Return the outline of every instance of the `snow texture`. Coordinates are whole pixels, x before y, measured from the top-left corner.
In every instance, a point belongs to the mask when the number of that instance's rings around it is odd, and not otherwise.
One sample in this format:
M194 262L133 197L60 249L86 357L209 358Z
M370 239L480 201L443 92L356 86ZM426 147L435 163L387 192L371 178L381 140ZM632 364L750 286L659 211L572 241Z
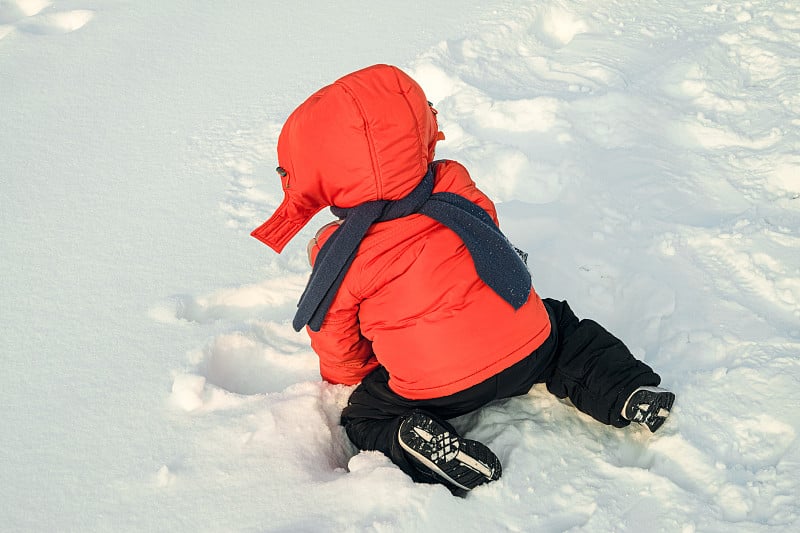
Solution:
M3 433L0 437L0 529L7 531L543 531L783 532L800 530L800 161L800 5L793 1L468 1L379 3L127 1L71 0L0 0L0 348ZM454 422L466 436L487 443L503 462L504 477L458 500L441 486L415 485L380 453L355 451L337 422L351 389L322 383L307 335L294 333L289 322L309 272L304 243L330 215L323 213L278 256L247 235L277 207L282 195L274 171L277 134L288 113L314 90L353 70L378 62L397 64L417 79L435 104L446 136L437 156L460 160L498 205L502 227L515 244L527 251L536 289L544 296L567 299L579 315L594 318L624 340L678 395L673 415L659 432L603 427L537 386L528 395L495 404Z

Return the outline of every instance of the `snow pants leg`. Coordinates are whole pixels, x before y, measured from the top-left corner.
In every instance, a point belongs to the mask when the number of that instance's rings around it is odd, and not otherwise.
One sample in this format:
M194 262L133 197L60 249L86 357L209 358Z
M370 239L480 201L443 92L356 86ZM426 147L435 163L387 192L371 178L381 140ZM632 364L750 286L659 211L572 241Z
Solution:
M398 443L397 434L402 417L415 409L423 410L457 433L446 421L476 410L495 400L526 394L535 383L545 383L549 391L560 398L569 398L575 407L599 421L619 428L630 424L621 415L622 408L629 395L638 387L659 384L661 379L649 366L636 359L622 342L592 320L579 320L565 301L544 299L552 324L550 337L536 350L526 358L482 383L450 396L425 400L410 400L397 395L388 387L389 373L381 366L367 376L352 394L342 414L341 422L349 438L359 449L381 451L416 481L431 482L430 478L414 466Z
M541 381L546 383L548 390L559 398L568 397L575 407L599 421L617 427L627 426L631 423L622 417L622 407L632 392L641 386L654 386L660 384L660 377L646 364L636 359L622 342L596 322L587 319L579 320L565 301L543 299L551 315L551 321L558 334L557 350L551 365Z

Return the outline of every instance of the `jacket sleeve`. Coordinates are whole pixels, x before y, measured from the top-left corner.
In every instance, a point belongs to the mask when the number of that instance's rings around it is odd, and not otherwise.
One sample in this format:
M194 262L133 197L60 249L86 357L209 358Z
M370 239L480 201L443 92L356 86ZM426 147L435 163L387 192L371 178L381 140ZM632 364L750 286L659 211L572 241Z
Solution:
M343 284L327 313L320 331L316 332L307 327L307 331L311 339L312 348L319 357L321 377L326 381L335 384L353 385L358 383L368 374L380 365L374 355L371 342L362 336L358 318L359 302ZM310 247L311 262L315 261L320 247L337 228L332 226L326 228L318 234L315 241Z

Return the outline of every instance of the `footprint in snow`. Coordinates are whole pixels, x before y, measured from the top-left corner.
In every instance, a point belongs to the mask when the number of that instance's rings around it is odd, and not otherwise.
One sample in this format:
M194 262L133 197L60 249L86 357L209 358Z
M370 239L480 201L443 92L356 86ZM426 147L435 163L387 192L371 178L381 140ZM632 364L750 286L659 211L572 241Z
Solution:
M178 395L188 397L190 401L181 403L194 408L197 390L203 391L206 383L235 394L246 395L279 392L296 383L319 380L318 360L311 350L307 336L295 332L288 319L303 289L307 274L273 277L256 284L221 289L203 297L180 296L153 306L150 311L151 318L163 324L218 328L224 324L225 332L219 333L201 350L193 354L192 361L196 365L195 374L204 381L191 380L182 384Z
M563 8L553 6L539 9L537 15L533 28L536 35L544 44L553 48L560 48L566 46L578 35L589 31L589 25L577 15Z

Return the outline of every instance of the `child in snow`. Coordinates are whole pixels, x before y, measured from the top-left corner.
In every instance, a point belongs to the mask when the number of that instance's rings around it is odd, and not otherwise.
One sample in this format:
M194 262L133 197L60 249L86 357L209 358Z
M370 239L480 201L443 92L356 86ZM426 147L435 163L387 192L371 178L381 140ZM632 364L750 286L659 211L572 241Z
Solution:
M286 197L271 218L251 233L278 253L318 211L329 206L339 220L322 228L308 246L313 270L293 323L296 331L307 325L313 348L319 357L321 377L332 383L357 385L340 419L351 441L362 450L380 450L417 482L442 483L458 495L501 476L501 463L484 444L461 437L447 420L473 411L495 400L525 394L537 383L546 383L548 390L603 423L622 428L634 420L655 432L669 414L675 395L658 387L661 378L647 365L635 359L625 345L593 320L578 320L566 302L540 298L531 286L531 277L519 253L500 232L494 204L478 189L463 166L454 161L433 161L436 142L442 139L434 110L418 84L395 66L377 65L349 74L312 95L289 116L278 140L278 169Z

